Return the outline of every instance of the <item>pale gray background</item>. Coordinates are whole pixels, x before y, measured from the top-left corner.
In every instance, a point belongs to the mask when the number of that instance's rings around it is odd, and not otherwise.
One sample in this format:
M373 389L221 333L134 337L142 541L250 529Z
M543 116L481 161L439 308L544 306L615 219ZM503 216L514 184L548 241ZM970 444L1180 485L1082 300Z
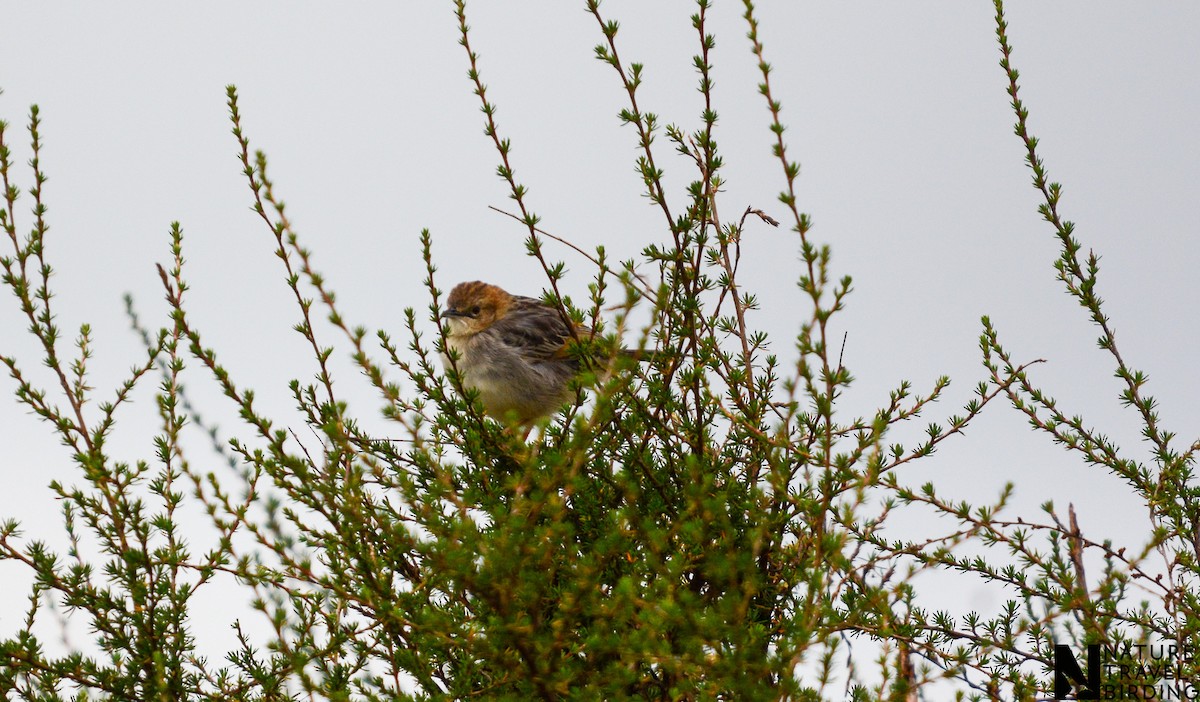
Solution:
M66 349L82 321L95 329L94 382L102 399L141 353L122 313L121 294L129 290L154 326L167 323L154 263L168 261L168 224L179 219L185 228L190 313L237 381L255 387L264 409L292 417L286 382L312 373L270 234L253 213L226 116L224 85L239 85L246 132L270 156L273 175L294 222L353 322L400 333L401 308L426 306L417 236L424 226L433 231L442 287L481 277L519 293L537 294L544 285L537 262L524 256L521 226L486 209L511 206L469 82L451 3L357 3L332 9L307 4L215 2L197 6L4 3L0 44L0 104L21 185L28 184L27 105L41 105L57 310ZM835 275L853 274L857 287L835 328L850 331L844 359L859 380L846 398L845 417L871 411L902 378L925 390L942 373L955 383L927 421L956 413L982 375L977 344L980 314L990 314L1017 359L1047 358L1032 374L1072 413L1080 412L1129 451L1144 456L1131 411L1118 407L1119 384L1083 313L1053 278L1058 243L1039 217L1000 69L990 2L762 3L758 15L792 156L801 162L800 205L814 217L813 240L833 245ZM1200 429L1197 302L1199 146L1196 36L1200 7L1192 3L1013 2L1007 10L1024 94L1050 175L1066 185L1060 211L1078 224L1078 237L1103 255L1100 287L1128 362L1150 373L1165 425L1189 444ZM660 213L639 196L634 132L614 116L626 103L614 72L591 55L602 36L582 2L476 2L468 8L475 50L529 203L548 229L587 248L603 243L616 260L635 257L645 244L667 240ZM1085 531L1137 546L1147 522L1118 479L1090 468L1030 431L1017 412L998 402L970 430L904 476L913 483L932 479L947 496L985 501L1013 480L1024 515L1045 499L1076 502ZM718 2L712 13L719 142L726 157L725 216L752 204L784 219L775 197L783 184L738 3ZM623 60L647 63L641 106L689 130L700 124L689 2L605 4L622 26L618 41ZM21 518L29 536L63 543L49 480L79 480L68 455L42 423L13 401L7 377L0 402L0 516ZM764 308L752 321L775 334L777 351L791 358L790 338L806 308L793 283L799 271L796 236L753 223L745 237L744 281L753 281ZM147 383L125 416L111 451L120 460L152 459L153 383ZM19 355L30 375L49 383L10 295L0 307L0 352ZM0 563L0 636L17 628L28 574ZM993 609L996 592L961 579L945 589L945 607ZM339 385L361 416L374 418L378 404L339 352ZM205 594L197 606L221 608L197 632L218 651L230 642L225 609L237 604ZM229 408L193 364L188 387L227 428ZM692 173L661 138L659 156L677 201ZM587 264L572 252L550 246L578 275L566 279L565 292L585 293ZM197 526L194 552L208 544ZM19 225L31 225L25 197Z

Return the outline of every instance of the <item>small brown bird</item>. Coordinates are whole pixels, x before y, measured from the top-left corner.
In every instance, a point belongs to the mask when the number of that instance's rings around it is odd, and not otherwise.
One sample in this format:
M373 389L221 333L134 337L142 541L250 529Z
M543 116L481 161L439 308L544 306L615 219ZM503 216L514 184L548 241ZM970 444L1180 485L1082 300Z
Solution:
M593 334L591 329L577 325L574 336L559 310L533 298L512 295L499 287L478 281L460 283L452 289L442 316L448 325L447 346L457 354L456 366L465 388L476 389L485 412L498 419L524 425L556 411L573 398L568 382L580 371L579 360L568 353L568 344L575 336L586 338ZM622 355L638 356L634 351L621 350ZM443 356L444 366L450 367L449 359Z

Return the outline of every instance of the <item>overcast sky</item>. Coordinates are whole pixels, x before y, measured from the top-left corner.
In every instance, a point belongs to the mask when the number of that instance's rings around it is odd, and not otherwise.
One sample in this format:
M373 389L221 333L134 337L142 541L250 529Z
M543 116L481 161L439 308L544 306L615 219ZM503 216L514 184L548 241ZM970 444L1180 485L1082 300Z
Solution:
M141 355L122 313L121 295L128 291L154 326L167 324L154 262L167 261L169 222L184 226L191 314L236 381L256 388L266 409L289 410L288 379L313 376L269 232L253 213L228 122L223 87L236 83L251 145L265 150L293 222L353 322L401 333L401 309L426 306L417 234L431 228L443 290L460 280L485 279L518 293L538 294L545 285L537 262L525 256L520 225L487 209L512 208L466 72L451 3L255 4L58 4L5 2L0 54L0 117L8 121L17 182L28 187L27 106L40 104L58 320L68 341L85 320L96 330L93 384L102 398ZM844 361L857 378L843 416L871 412L903 378L922 390L947 373L955 384L927 421L956 413L983 375L978 348L979 316L989 314L1017 359L1047 358L1032 377L1135 456L1143 457L1133 413L1119 406L1112 368L1083 312L1054 278L1056 239L1040 217L1006 95L990 2L760 3L762 35L793 158L801 162L800 205L814 219L813 240L833 246L833 273L854 275L856 290L835 328L849 332ZM1196 274L1200 258L1200 75L1196 45L1200 6L1186 2L1104 3L1013 2L1007 12L1026 104L1051 177L1066 186L1061 208L1084 244L1103 256L1099 286L1127 362L1149 373L1165 426L1190 443L1200 431ZM592 56L603 36L582 3L527 1L468 5L473 42L503 136L513 140L512 164L545 228L588 249L603 243L615 259L636 258L644 245L669 239L659 212L640 197L634 132L615 117L626 104L615 71ZM968 433L904 476L913 482L933 479L947 496L987 501L1011 479L1026 515L1045 499L1076 503L1084 531L1134 545L1147 528L1142 510L1124 496L1123 485L1031 433L1019 413L997 402ZM739 3L719 0L712 12L719 143L726 160L725 214L753 205L784 219L776 196L783 186ZM623 60L647 64L640 105L689 131L700 124L690 3L629 1L602 6L622 27L617 39ZM76 469L48 429L11 398L12 381L0 379L1 516L22 518L30 535L62 543L49 480L78 480ZM806 308L794 284L799 268L795 235L754 224L745 235L743 270L763 303L753 323L772 332L784 357ZM125 418L113 452L122 460L152 459L152 382ZM0 307L0 352L17 355L37 379L40 361L11 296ZM14 631L27 577L1 563L0 637ZM339 381L361 417L376 417L379 404L344 361ZM659 155L678 204L692 173L662 138ZM549 249L572 269L563 290L582 297L589 277L586 262L566 249ZM188 385L216 417L230 409L194 368ZM984 589L962 587L961 607L989 607Z

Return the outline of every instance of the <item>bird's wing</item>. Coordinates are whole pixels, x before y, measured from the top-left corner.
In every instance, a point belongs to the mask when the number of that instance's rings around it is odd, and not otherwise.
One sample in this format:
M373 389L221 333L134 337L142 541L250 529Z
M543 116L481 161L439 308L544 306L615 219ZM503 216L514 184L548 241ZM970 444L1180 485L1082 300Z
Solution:
M572 338L568 327L558 310L532 298L524 297L515 297L506 315L492 325L492 329L506 345L518 349L528 358L540 361L567 357L567 342Z

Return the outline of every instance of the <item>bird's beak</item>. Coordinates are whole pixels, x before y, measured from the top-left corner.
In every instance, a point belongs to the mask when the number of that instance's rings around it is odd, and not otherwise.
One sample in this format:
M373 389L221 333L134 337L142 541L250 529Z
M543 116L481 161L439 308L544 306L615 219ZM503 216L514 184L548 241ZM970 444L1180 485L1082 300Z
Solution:
M467 316L466 314L457 310L453 309L447 309L440 315L442 319L457 317L463 317Z

